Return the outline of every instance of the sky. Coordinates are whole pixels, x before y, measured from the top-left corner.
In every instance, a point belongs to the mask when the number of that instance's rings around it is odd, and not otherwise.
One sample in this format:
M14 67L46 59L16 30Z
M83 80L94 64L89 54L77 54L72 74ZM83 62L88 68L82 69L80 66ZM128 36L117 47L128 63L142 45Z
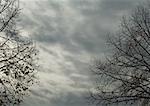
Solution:
M106 44L107 34L117 31L122 15L128 15L137 4L141 2L147 0L21 0L21 4L22 12L20 16L21 21L19 23L23 35L30 37L36 42L37 48L39 51L39 68L37 76L39 81L32 87L30 95L26 97L24 103L21 104L21 106L94 106L94 104L90 104L86 98L88 96L88 92L93 86L94 81L90 71L90 64L92 64L92 60L95 58L103 59L105 55L109 54L111 52Z

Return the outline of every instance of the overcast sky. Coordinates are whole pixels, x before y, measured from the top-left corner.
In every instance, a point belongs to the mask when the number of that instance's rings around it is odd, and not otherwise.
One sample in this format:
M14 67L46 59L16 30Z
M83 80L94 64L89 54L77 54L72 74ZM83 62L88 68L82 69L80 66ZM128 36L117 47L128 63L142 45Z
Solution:
M23 34L32 38L36 43L39 50L39 58L40 70L38 73L39 83L32 88L32 92L22 105L23 106L88 106L87 100L85 98L87 95L88 90L92 87L92 80L89 69L89 65L94 57L98 57L99 58L103 58L105 53L106 55L110 52L107 47L105 41L107 33L114 32L118 29L121 17L126 14L129 14L131 11L138 3L147 0L22 0L21 5L22 11L20 24L22 28Z

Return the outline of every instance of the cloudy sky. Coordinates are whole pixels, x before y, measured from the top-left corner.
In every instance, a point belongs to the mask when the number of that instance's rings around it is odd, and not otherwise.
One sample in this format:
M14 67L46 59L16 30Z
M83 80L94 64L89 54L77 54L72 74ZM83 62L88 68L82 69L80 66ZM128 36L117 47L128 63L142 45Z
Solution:
M129 14L134 7L140 2L145 0L21 0L21 6L22 10L20 26L22 27L23 34L32 38L36 43L39 50L39 62L40 68L38 73L39 83L32 88L32 92L29 97L26 98L24 103L20 106L87 106L89 105L86 99L88 90L92 87L93 78L90 74L89 65L93 58L103 58L105 54L109 53L109 50L105 43L106 35L107 33L116 31L120 22L121 17L126 14Z

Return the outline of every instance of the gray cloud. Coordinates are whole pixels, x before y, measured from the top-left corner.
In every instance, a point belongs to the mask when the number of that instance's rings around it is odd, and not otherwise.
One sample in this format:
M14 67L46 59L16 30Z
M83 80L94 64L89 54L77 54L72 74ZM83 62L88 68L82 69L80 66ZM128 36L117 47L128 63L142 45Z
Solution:
M101 41L96 41L98 44L95 44L94 38L101 40L101 36L105 36L103 34L105 34L103 29L99 25L101 24L95 24L99 21L96 19L96 21L91 21L95 18L90 18L91 14L87 17L86 17L74 8L70 6L70 3L62 5L57 5L51 1L52 2L46 1L48 2L40 3L42 4L37 3L39 7L44 8L42 9L32 9L32 11L39 11L37 12L32 12L31 14L34 20L31 23L29 17L25 16L24 15L23 21L26 21L23 23L24 27L26 22L29 29L31 29L31 26L37 26L36 28L32 28L36 30L32 30L34 36L31 36L35 39L41 42L48 42L52 44L60 43L63 47L71 51L73 51L73 49L75 49L74 52L77 51L85 50L89 52L94 52L98 50L93 49L98 45L102 45L102 41L101 44L98 43ZM49 11L53 13L56 15L49 15L49 12L44 12L46 11L45 8L49 8L47 9L52 11ZM101 32L101 35L99 35L100 33ZM88 39L86 38L91 37ZM29 23L30 21L31 25Z
M29 33L32 38L37 41L37 45L40 51L39 55L41 68L38 74L40 82L37 86L33 88L31 96L27 98L23 106L60 106L87 106L85 98L88 88L92 87L89 68L89 64L91 60L91 58L96 56L101 57L108 52L108 48L105 44L106 34L110 32L118 30L118 25L123 14L128 14L135 6L140 0L59 0L43 0L45 1L37 0L31 0L28 2L24 0L22 3L23 8L22 21L19 26L23 27L24 31Z

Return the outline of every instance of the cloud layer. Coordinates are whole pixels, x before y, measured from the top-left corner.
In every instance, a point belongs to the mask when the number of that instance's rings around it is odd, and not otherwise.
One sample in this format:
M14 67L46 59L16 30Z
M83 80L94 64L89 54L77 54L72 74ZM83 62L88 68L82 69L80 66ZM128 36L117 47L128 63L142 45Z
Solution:
M118 25L123 14L128 14L132 8L136 6L139 0L22 0L21 5L23 8L21 17L22 21L19 25L25 30L23 30L25 34L29 34L30 37L36 41L40 52L39 56L40 58L39 64L41 65L40 70L38 74L40 83L33 88L31 96L26 99L24 104L21 105L25 106L87 106L87 102L85 98L87 94L88 89L92 86L90 73L89 68L89 64L93 57L98 57L103 58L104 54L108 53L108 49L105 44L106 34L110 32L118 30Z

